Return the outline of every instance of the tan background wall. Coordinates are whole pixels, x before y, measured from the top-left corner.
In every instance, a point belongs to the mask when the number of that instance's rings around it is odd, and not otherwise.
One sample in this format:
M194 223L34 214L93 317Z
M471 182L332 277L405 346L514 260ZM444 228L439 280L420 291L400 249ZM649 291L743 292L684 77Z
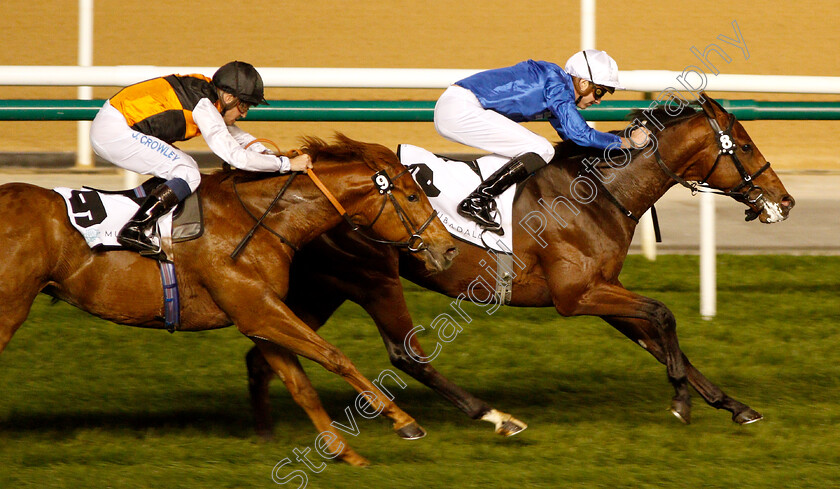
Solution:
M271 1L95 0L94 65L131 64L217 66L234 59L247 60L258 67L494 68L530 58L550 60L562 65L579 46L579 1L494 0L418 1L396 0L295 0ZM840 77L840 10L835 0L815 0L806 3L772 0L734 2L657 0L646 2L598 0L597 45L616 58L622 70L649 69L680 70L698 62L688 49L718 43L732 58L731 64L717 63L722 73L823 75ZM77 60L77 0L3 0L0 10L0 65L74 65ZM745 122L745 126L766 157L779 169L840 169L837 142L840 137L840 122L762 122ZM283 147L295 146L300 135L328 136L339 130L352 137L394 147L402 141L437 151L470 151L465 147L447 142L435 133L432 123L241 123L248 132L275 140ZM0 152L73 151L76 145L74 122L0 122ZM442 90L270 89L268 99L330 99L435 100ZM4 87L2 98L74 98L76 88ZM840 100L840 96L712 93L714 97L768 100ZM736 48L716 39L719 34L734 37L732 21L736 19L751 56L747 60ZM554 140L556 136L547 123L532 123L528 127ZM188 150L206 150L204 142L199 138L180 146ZM117 88L96 88L93 97L106 99ZM614 98L639 99L639 93L627 92ZM598 129L621 128L622 123L602 123Z

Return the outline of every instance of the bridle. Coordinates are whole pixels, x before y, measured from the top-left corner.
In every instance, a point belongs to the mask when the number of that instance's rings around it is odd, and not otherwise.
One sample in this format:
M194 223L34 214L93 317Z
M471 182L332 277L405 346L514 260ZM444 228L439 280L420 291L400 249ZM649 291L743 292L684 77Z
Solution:
M393 195L392 190L395 186L385 170L381 170L372 175L372 180L383 197L381 206L376 216L365 228L371 228L383 214L386 204L390 201L402 223L409 235L408 239L404 241L394 241L378 239L363 232L360 225L354 222L352 218L331 192L315 174L311 169L307 169L306 173L319 189L324 194L341 216L350 226L352 230L364 238L373 242L406 248L411 252L419 252L428 248L423 239L422 234L438 215L435 209L420 227L415 226L410 217ZM262 227L270 232L295 251L299 251L297 247L284 237L263 223L264 220L294 179L301 172L293 172L260 218L257 217L249 210L240 196L235 181L233 185L234 191L241 205L256 222L252 228L235 249L230 256L235 260L253 236L257 228ZM409 172L407 168L394 177L394 181Z
M408 234L409 238L404 241L383 240L369 235L362 231L362 226L354 222L352 218L310 168L307 173L316 185L327 197L336 209L350 226L352 230L367 240L376 243L406 248L411 252L423 251L428 248L423 239L422 234L434 220L437 216L437 211L433 210L423 224L418 227L414 224L411 218L395 198L392 192L394 185L393 180L397 180L407 174L410 170L406 169L396 175L392 180L385 170L378 171L371 178L383 198L378 212L373 220L363 227L371 229L383 213L387 203L390 202Z
M771 167L769 161L753 174L748 173L735 152L735 145L731 132L737 117L731 114L726 130L722 130L716 120L707 114L704 114L713 130L717 135L717 140L719 151L715 161L708 173L700 182L689 182L672 171L662 159L658 146L654 152L655 158L661 170L673 180L692 191L692 196L699 192L723 195L742 200L761 209L764 205L763 189L754 183L754 180ZM720 161L723 156L730 156L741 177L740 183L727 190L719 190L711 188L707 182L717 168ZM605 197L619 209L626 216L638 223L640 219L620 203L599 179L594 180L604 192ZM760 214L751 207L746 212L746 221L752 221ZM757 195L754 199L749 196L757 191Z
M771 167L768 161L752 175L747 171L735 152L736 146L733 140L732 131L736 118L734 114L730 114L729 122L725 130L721 130L720 126L716 120L708 114L704 114L712 129L716 133L719 151L714 163L705 177L699 182L690 183L669 169L660 155L658 147L655 151L656 160L661 169L671 178L683 186L691 190L692 195L701 192L728 196L755 206L761 210L764 206L763 189L754 183L755 179ZM730 157L741 178L740 183L727 190L719 190L711 188L707 182L717 168L720 161L725 155ZM748 222L758 217L759 213L751 207L746 212ZM755 199L750 197L756 195Z

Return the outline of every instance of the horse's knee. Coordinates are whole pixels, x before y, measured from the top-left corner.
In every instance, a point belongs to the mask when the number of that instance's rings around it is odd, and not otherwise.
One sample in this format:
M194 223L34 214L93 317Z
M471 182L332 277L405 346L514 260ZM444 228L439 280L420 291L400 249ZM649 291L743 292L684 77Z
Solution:
M346 378L356 372L356 370L349 358L336 348L330 345L322 354L322 365L331 372Z

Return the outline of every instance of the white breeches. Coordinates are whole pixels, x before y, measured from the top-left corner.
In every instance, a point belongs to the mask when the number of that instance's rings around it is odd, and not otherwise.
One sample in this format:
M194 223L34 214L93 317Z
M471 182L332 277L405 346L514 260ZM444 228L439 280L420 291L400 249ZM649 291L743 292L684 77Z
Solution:
M434 110L434 122L436 130L446 139L511 158L529 152L534 152L541 156L546 163L550 162L554 155L554 148L549 141L495 111L484 109L474 94L463 87L452 85L439 97Z
M107 101L92 122L90 136L92 147L96 154L119 167L142 174L149 174L166 179L180 178L187 182L193 193L200 183L200 172L194 159L184 152L155 137L143 134L130 128L122 114Z

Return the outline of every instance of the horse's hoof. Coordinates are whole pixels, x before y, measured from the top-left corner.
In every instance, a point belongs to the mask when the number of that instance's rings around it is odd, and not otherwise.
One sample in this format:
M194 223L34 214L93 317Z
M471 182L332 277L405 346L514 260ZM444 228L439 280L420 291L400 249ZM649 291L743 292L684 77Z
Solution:
M509 420L503 422L501 426L495 429L495 433L503 436L508 437L515 435L523 431L529 427L525 423L513 418Z
M413 421L400 428L396 429L397 435L401 438L409 440L419 439L426 436L426 431L415 421Z
M482 416L482 420L490 422L495 425L495 433L507 437L515 435L528 428L527 424L513 417L509 414L492 409Z
M754 410L750 408L748 408L732 416L732 420L738 424L745 425L753 423L759 421L763 419L763 415Z
M682 422L687 425L691 423L691 406L690 402L678 399L672 399L672 404L670 410L670 412Z

